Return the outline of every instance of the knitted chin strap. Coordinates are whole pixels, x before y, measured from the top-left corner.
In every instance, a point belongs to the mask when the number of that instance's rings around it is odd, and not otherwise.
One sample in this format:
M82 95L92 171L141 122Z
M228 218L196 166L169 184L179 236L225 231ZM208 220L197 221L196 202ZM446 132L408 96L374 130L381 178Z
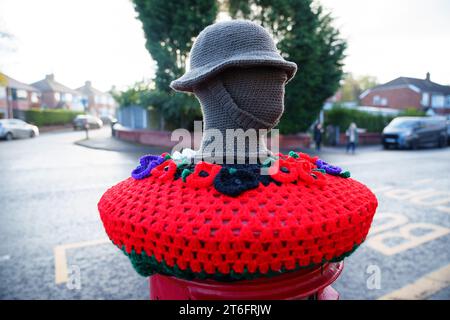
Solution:
M204 118L204 134L200 150L204 152L214 140L214 135L218 133L222 134L224 144L222 150L215 150L215 157L234 149L234 154L240 157L251 157L269 153L265 145L263 137L257 133L258 141L257 147L251 150L248 145L240 143L236 140L226 141L226 129L241 129L245 132L249 129L264 129L268 131L276 126L283 112L284 106L284 87L287 77L285 71L271 67L257 67L253 68L232 68L225 71L218 76L203 83L195 88L194 92L201 104Z

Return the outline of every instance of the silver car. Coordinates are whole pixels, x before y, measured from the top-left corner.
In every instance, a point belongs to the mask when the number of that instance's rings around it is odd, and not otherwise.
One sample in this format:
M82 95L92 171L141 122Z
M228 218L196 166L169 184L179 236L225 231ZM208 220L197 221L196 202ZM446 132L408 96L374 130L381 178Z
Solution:
M21 120L17 119L0 119L0 138L8 140L11 140L15 138L32 138L39 135L39 131L38 127L27 123Z

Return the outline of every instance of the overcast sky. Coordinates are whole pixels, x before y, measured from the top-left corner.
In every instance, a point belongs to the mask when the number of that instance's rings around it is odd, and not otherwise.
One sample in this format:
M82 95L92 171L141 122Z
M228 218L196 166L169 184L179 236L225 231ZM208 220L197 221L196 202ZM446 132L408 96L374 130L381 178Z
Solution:
M144 78L151 78L154 73L154 64L145 47L145 41L140 23L129 0L0 0L0 31L11 33L13 39L0 38L0 70L21 81L32 82L42 79L46 73L54 73L57 80L71 87L79 87L87 80L91 80L94 86L106 91L113 85L123 87ZM433 80L445 84L450 84L450 0L321 0L322 4L336 17L336 23L349 45L345 70L357 74L372 74L383 82L399 76L424 77L428 70Z

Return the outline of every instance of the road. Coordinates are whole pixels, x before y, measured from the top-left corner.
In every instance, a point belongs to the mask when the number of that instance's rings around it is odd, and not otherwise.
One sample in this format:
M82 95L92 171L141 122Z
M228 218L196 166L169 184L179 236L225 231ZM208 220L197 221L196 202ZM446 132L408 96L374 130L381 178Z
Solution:
M91 149L73 144L84 137L84 132L46 133L35 139L0 142L1 181L0 186L0 299L149 299L148 281L135 273L127 259L106 238L96 207L99 198L108 187L127 177L138 161L139 154L132 152L117 152ZM425 299L450 299L450 148L412 151L384 151L377 147L364 148L355 155L347 155L340 150L325 150L321 158L349 169L353 176L375 190L379 200L379 208L369 237L357 252L345 260L345 271L334 285L343 299L414 298ZM92 138L107 131L91 132Z

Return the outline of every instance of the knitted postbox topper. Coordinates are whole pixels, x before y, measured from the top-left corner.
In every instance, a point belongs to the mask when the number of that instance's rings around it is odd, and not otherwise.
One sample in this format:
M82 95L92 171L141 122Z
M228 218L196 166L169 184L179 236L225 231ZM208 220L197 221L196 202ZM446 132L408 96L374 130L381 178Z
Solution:
M191 69L187 74L171 83L175 90L193 92L201 103L206 129L199 151L186 150L182 153L143 156L129 178L106 191L98 205L102 221L110 240L129 257L135 269L142 275L147 276L157 273L189 279L213 279L221 281L239 280L276 275L340 260L352 253L364 240L369 230L377 205L377 199L366 186L350 178L349 172L303 153L271 154L262 143L257 145L256 152L265 156L263 161L240 164L214 161L206 155L212 141L207 129L215 129L215 133L233 129L271 129L276 125L283 111L284 84L295 75L296 64L286 61L278 54L271 38L263 28L249 21L235 20L210 25L197 37L191 52ZM255 153L234 141L225 143L223 149L216 150L215 155L227 155L231 150L248 161Z

